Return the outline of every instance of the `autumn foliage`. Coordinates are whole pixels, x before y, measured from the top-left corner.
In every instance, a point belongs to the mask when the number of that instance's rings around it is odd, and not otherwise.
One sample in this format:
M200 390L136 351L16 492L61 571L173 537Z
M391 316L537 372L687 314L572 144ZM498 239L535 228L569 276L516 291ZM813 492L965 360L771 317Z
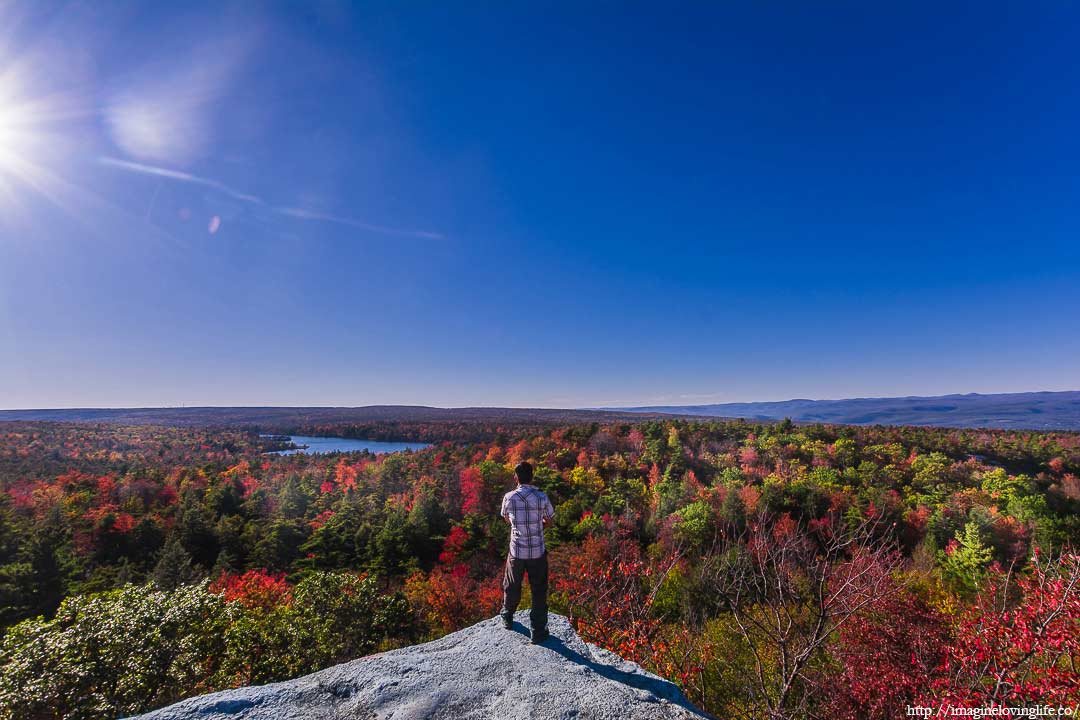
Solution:
M271 609L280 605L288 605L291 599L290 594L291 588L283 573L272 574L262 570L253 570L239 575L225 573L209 585L210 591L222 594L226 602L236 602L248 608Z
M654 600L665 570L670 571L677 559L673 557L658 567L643 560L636 542L615 530L615 534L595 534L586 539L579 551L570 556L565 574L557 576L556 591L564 594L572 622L583 639L607 648L660 674L677 680L685 687L692 690L700 685L702 669L700 656L710 649L694 640L686 630L673 628L656 615Z
M289 431L377 439L420 439L438 443L420 452L271 456L281 443L250 428L173 428L51 423L8 423L0 426L0 620L15 656L34 666L48 643L18 639L62 633L61 605L134 603L151 615L156 606L196 596L228 625L213 687L287 677L402 642L437 637L497 613L509 529L497 512L516 462L529 460L557 512L546 532L551 564L551 609L570 616L582 636L678 683L695 703L721 717L881 719L903 715L906 704L1066 702L1078 683L1076 551L1080 541L1080 433L647 420L606 425L511 422L496 418L443 423L394 420L338 426L309 422ZM92 676L90 650L47 660L74 664L69 677ZM183 680L157 697L177 698L207 689L203 680ZM36 705L42 718L57 701L51 698ZM177 637L198 638L201 631L180 628Z
M1067 704L1080 698L1080 555L1068 554L1053 560L1035 558L1030 571L1015 578L1009 573L997 572L975 603L960 610L953 639L944 645L942 660L928 696L937 703L974 706L1003 705Z
M831 676L823 672L817 679L824 691L825 703L830 715L841 720L886 720L897 716L897 709L912 703L924 692L929 681L939 670L950 635L948 619L916 594L900 589L880 598L842 627L829 644L829 653L839 665L839 672Z
M446 568L436 568L428 576L418 572L406 580L406 594L428 624L442 632L450 632L491 616L498 612L501 604L501 588L494 578L479 579L471 577L467 567L459 564Z

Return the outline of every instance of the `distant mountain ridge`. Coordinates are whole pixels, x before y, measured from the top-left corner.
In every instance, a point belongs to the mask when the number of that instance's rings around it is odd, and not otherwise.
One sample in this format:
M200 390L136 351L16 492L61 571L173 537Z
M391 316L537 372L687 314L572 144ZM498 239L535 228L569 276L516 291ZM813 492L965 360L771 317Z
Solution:
M794 421L863 425L875 424L892 425L920 425L965 428L982 427L1008 429L1059 430L1080 430L1080 391L994 394L957 394L925 397L859 398L832 400L793 399L788 401L630 407L605 409L621 411L771 420L790 418Z
M753 420L778 420L788 417L795 421L863 425L921 425L949 427L1080 431L1080 391L993 394L957 394L925 397L861 398L834 400L791 399L786 401L573 409L484 407L442 408L423 406L387 405L352 407L220 407L144 408L88 408L0 410L0 421L102 422L137 425L204 426L252 426L279 431L308 425L377 422L444 422L477 423L497 421L513 424L558 424L627 422L675 416L742 418Z
M194 426L255 426L266 429L286 429L308 425L383 422L491 422L553 424L567 424L597 422L641 421L640 412L570 409L475 407L455 408L397 405L374 405L357 407L223 407L135 408L80 408L0 410L0 421L100 422L133 425Z

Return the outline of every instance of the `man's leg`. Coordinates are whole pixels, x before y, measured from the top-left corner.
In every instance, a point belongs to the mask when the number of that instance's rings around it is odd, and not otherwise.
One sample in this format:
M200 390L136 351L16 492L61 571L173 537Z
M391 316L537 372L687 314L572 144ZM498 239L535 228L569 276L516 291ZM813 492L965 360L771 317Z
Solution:
M522 583L525 571L525 561L508 556L502 583L503 593L503 599L502 616L505 624L509 628L514 614L520 602L522 589Z
M528 561L528 569L529 581L532 597L532 603L530 615L531 628L534 634L546 635L547 622L548 558L546 553L539 558Z

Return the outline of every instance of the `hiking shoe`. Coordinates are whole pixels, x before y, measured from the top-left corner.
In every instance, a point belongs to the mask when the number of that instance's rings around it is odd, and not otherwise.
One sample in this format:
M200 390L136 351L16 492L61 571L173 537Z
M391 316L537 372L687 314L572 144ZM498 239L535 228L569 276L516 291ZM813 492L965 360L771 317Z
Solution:
M505 614L502 618L502 623L505 629L509 630L513 628L513 617Z
M550 633L545 629L533 629L531 636L531 644L536 645L540 644L550 637Z

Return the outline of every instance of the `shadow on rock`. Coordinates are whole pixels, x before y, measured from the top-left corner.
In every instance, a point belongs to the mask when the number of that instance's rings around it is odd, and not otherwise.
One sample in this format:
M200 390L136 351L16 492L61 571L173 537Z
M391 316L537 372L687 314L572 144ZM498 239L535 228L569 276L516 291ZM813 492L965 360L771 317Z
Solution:
M596 661L567 646L558 636L553 634L536 646L552 651L570 661L580 665L602 677L647 692L693 712L702 714L701 710L690 704L683 693L675 684L661 678L623 670L608 664ZM511 631L530 639L530 630L515 620Z

